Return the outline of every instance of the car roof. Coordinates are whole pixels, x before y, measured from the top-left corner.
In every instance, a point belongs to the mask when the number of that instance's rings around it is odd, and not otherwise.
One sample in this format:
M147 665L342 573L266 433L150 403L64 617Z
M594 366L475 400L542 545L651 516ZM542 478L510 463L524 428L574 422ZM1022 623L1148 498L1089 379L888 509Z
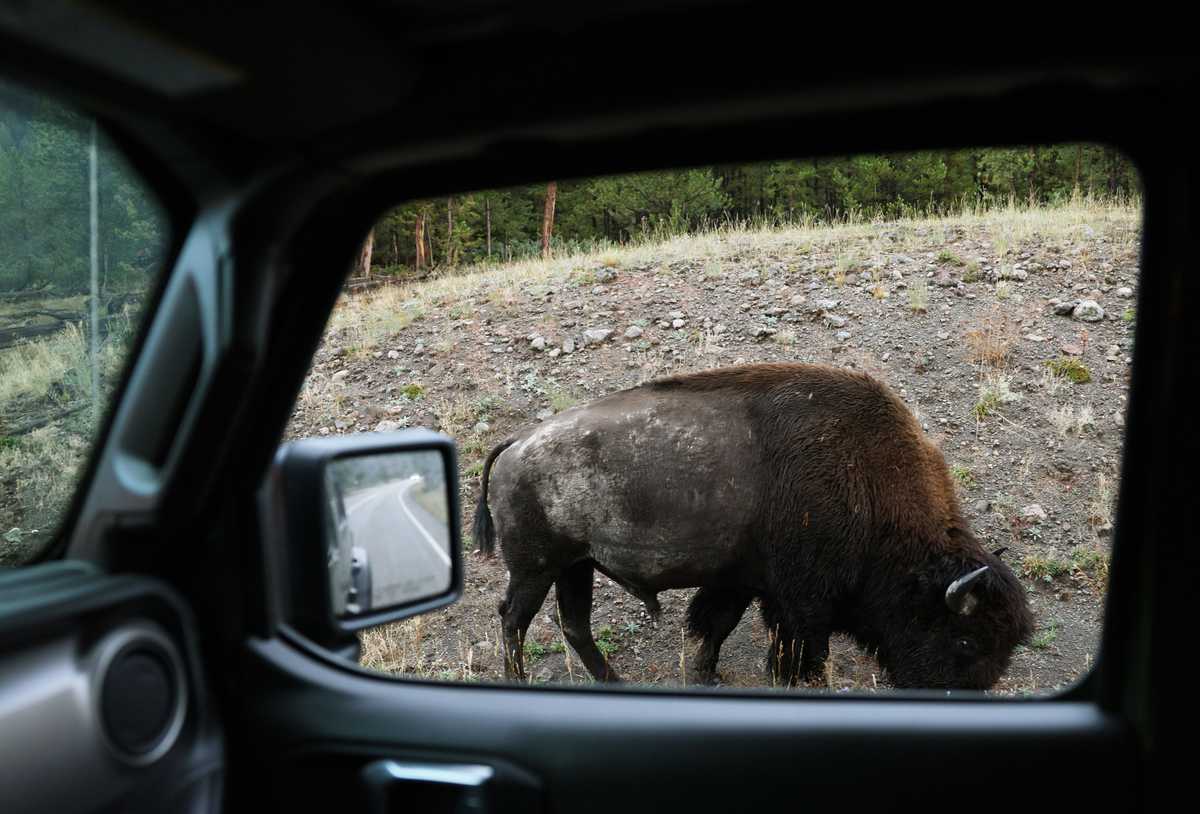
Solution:
M865 25L816 13L790 15L769 4L705 0L547 4L497 0L425 0L292 4L141 3L123 0L103 4L6 4L0 7L0 47L18 76L60 77L63 89L137 130L151 120L170 123L234 172L249 172L290 158L331 161L368 154L412 157L419 146L451 142L507 144L516 159L524 145L552 142L559 136L602 138L633 130L677 127L715 114L736 121L928 102L1039 87L1120 87L1152 82L1169 70L1089 48L1073 37L1033 58L1020 41L1000 50L979 46L979 34L963 32L973 47L948 48L906 29Z

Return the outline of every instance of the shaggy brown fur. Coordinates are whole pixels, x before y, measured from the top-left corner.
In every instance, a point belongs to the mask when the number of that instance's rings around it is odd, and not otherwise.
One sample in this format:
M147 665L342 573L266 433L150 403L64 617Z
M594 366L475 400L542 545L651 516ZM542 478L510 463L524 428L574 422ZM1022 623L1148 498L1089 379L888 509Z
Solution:
M497 523L511 577L502 611L511 676L521 676L520 647L525 629L551 584L556 582L566 636L594 676L615 679L589 633L591 572L600 569L655 609L658 590L700 585L689 611L689 628L704 639L696 663L702 678L713 679L720 645L756 595L773 638L768 668L776 680L787 682L819 670L827 655L829 634L842 630L875 653L897 686L986 688L994 683L1033 626L1023 590L1010 569L978 543L964 519L944 460L901 401L881 383L861 373L805 364L763 364L713 370L659 380L575 408L514 436L488 458L495 468ZM988 570L971 589L968 613L953 613L946 604L945 591L954 580L986 564ZM476 527L487 531L491 517L485 497L477 512ZM478 541L486 552L491 534Z

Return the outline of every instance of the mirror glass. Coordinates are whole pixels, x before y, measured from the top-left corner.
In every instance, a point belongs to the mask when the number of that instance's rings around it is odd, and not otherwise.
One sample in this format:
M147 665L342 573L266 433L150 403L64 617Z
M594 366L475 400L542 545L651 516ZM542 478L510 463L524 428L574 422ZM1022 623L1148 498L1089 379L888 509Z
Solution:
M452 579L452 559L450 551L449 507L442 456L438 451L424 450L365 455L334 460L326 468L326 535L329 575L335 615L343 618L363 615L438 595L449 589Z

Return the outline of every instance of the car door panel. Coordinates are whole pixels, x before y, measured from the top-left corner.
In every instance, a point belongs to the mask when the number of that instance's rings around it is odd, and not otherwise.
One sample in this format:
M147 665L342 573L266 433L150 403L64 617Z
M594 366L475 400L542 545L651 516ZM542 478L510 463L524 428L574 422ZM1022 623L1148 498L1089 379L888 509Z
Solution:
M198 659L189 613L173 590L156 580L133 576L111 576L80 562L63 562L0 574L0 690L0 807L6 812L41 811L74 812L102 811L116 805L126 811L188 810L198 812L218 810L224 771L223 745Z
M1009 787L1017 795L1023 778L1035 778L1048 767L1068 778L1076 770L1109 782L1039 787L1038 805L1130 805L1136 799L1137 781L1124 767L1137 763L1137 750L1129 729L1088 701L961 700L940 704L917 698L799 698L781 694L747 695L466 686L397 681L312 656L303 646L279 640L254 644L248 655L247 669L275 690L244 709L257 753L271 766L272 797L298 800L365 794L361 771L380 759L499 766L517 762L519 775L543 786L545 811L655 811L732 806L734 810L759 808L783 800L901 809L937 800L970 799L982 788ZM988 795L970 802L972 810L1011 807L1013 797Z

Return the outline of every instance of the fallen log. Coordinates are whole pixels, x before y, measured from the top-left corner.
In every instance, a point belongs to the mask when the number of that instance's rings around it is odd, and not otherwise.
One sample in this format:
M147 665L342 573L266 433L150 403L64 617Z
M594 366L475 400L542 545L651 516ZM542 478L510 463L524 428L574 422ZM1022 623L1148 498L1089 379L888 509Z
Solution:
M0 435L11 437L27 434L35 430L69 417L90 407L90 401L77 401L57 411L39 416L29 417L19 423L8 425L7 420L0 422Z

